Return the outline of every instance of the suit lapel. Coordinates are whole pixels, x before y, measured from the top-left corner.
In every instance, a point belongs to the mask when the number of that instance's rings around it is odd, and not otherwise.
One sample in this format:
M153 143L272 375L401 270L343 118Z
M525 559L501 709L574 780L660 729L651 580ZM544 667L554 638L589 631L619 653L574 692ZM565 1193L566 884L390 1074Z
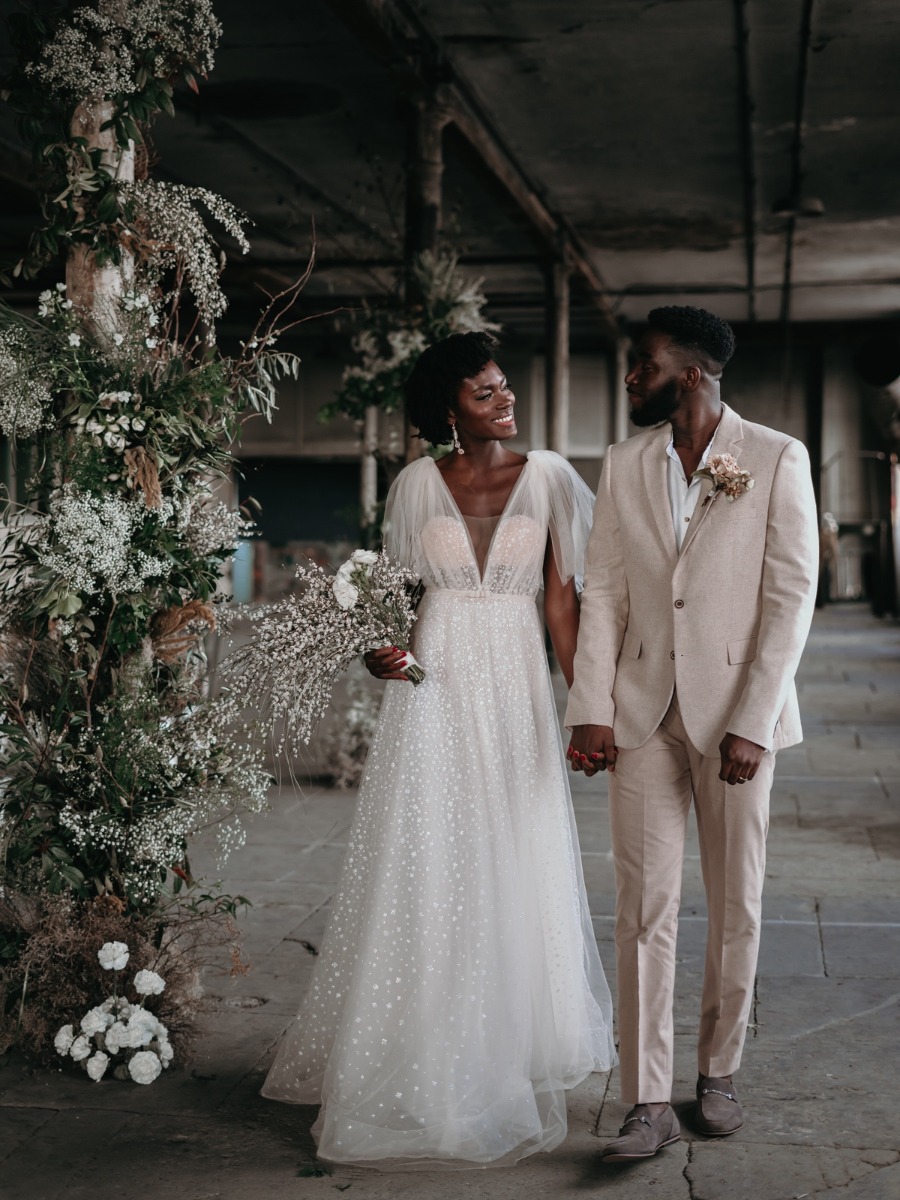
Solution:
M710 458L717 454L730 453L739 460L743 435L743 424L738 414L723 404L723 414L713 440L710 452ZM701 482L701 492L686 532L679 557L684 555L714 504L726 502L720 497L711 497L713 483L704 477Z
M668 494L666 446L671 435L671 428L667 423L660 430L657 436L650 439L644 449L641 460L643 477L649 507L656 525L662 546L668 558L673 560L676 556L676 545Z

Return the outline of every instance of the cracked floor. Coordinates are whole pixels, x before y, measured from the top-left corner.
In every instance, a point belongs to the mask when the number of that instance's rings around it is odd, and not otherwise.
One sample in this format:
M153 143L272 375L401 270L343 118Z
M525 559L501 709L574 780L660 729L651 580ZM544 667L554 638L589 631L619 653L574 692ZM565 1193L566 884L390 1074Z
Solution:
M615 1135L622 1116L617 1075L592 1077L569 1095L569 1135L562 1147L504 1171L382 1174L338 1167L316 1175L309 1129L315 1110L271 1104L257 1094L275 1043L302 995L326 916L353 807L353 795L314 789L302 797L286 789L275 796L272 813L252 824L247 844L230 862L225 885L255 900L242 924L252 971L239 979L208 973L205 987L216 1003L193 1064L145 1089L68 1073L33 1073L16 1057L0 1069L0 1195L5 1200L161 1200L177 1193L179 1200L314 1200L347 1192L352 1200L460 1200L521 1200L593 1193L629 1200L892 1200L900 1197L900 1124L896 1115L895 1067L900 1021L900 626L870 617L863 606L840 606L818 613L799 677L806 741L780 754L772 803L762 944L752 1021L740 1081L747 1123L736 1137L717 1142L692 1135L690 1101L695 1072L694 1037L703 951L705 909L695 837L686 858L679 936L676 1011L676 1103L685 1137L649 1162L621 1168L597 1163L598 1138ZM573 788L592 912L603 961L614 985L613 886L604 780L576 778Z

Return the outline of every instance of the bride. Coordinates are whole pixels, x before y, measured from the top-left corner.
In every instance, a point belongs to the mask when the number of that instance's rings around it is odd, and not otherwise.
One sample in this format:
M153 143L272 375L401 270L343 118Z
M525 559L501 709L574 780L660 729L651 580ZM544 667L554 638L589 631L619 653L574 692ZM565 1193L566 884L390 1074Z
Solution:
M343 870L308 995L280 1047L261 1094L273 1100L322 1106L313 1130L322 1159L378 1167L497 1167L558 1145L566 1135L565 1089L614 1064L610 997L592 933L536 595L543 581L545 618L561 669L570 686L579 615L575 581L581 570L593 496L566 461L550 451L515 454L504 445L516 435L513 394L493 356L494 340L484 333L455 334L422 353L406 386L410 417L422 436L436 445L452 441L455 450L438 462L426 456L403 469L390 491L385 514L385 548L419 574L425 586L412 648L428 676L416 689L402 679L403 654L389 647L367 655L369 670L389 682L368 758Z

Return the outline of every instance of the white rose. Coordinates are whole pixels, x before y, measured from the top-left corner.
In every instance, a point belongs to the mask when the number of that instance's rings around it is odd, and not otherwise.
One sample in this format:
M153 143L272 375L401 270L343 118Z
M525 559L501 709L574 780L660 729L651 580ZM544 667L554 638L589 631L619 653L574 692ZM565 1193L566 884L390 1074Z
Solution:
M159 974L149 970L142 970L137 973L134 980L134 988L140 995L156 995L161 993L165 988L165 982Z
M352 608L356 605L358 598L358 589L339 573L333 581L332 588L337 604L344 610L348 610Z
M81 1024L81 1029L83 1033L89 1037L106 1030L108 1026L112 1024L113 1020L112 1016L101 1008L95 1007L88 1012L82 1019Z
M360 564L370 566L378 562L378 556L377 552L360 549L356 549L351 556L351 561L356 564Z
M69 1052L75 1039L73 1024L68 1024L61 1027L57 1033L54 1042L54 1046L59 1054L64 1055Z
M76 1061L80 1061L90 1055L92 1051L88 1038L84 1034L75 1039L71 1046L70 1051L71 1057Z
M98 952L98 959L102 967L107 970L122 970L127 965L129 954L127 944L120 942L115 941L105 943Z
M159 1058L152 1051L142 1050L133 1056L128 1065L129 1074L134 1081L140 1084L150 1084L158 1077L162 1069Z
M165 1040L160 1040L158 1044L157 1052L161 1060L163 1067L167 1067L174 1057L174 1052L169 1042Z
M101 1051L97 1051L86 1063L86 1069L90 1078L95 1081L99 1081L106 1072L109 1062L109 1056Z

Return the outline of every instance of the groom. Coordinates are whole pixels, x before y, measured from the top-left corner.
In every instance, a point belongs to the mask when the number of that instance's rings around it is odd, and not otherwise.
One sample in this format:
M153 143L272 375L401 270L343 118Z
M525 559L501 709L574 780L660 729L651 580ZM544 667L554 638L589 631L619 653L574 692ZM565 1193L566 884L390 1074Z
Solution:
M610 816L617 885L616 934L622 1098L632 1106L618 1137L601 1151L606 1162L647 1158L680 1136L679 1122L672 1108L674 967L684 842L689 806L694 800L708 910L707 945L698 1037L697 1128L711 1137L732 1134L744 1123L732 1074L739 1066L751 1003L758 950L769 797L776 750L802 740L794 678L813 614L818 566L817 520L807 452L801 442L743 419L720 400L720 377L735 348L733 330L710 312L690 307L655 308L626 379L633 423L649 429L608 449L588 549L573 686L565 719L572 735L568 755L573 770L610 772Z

